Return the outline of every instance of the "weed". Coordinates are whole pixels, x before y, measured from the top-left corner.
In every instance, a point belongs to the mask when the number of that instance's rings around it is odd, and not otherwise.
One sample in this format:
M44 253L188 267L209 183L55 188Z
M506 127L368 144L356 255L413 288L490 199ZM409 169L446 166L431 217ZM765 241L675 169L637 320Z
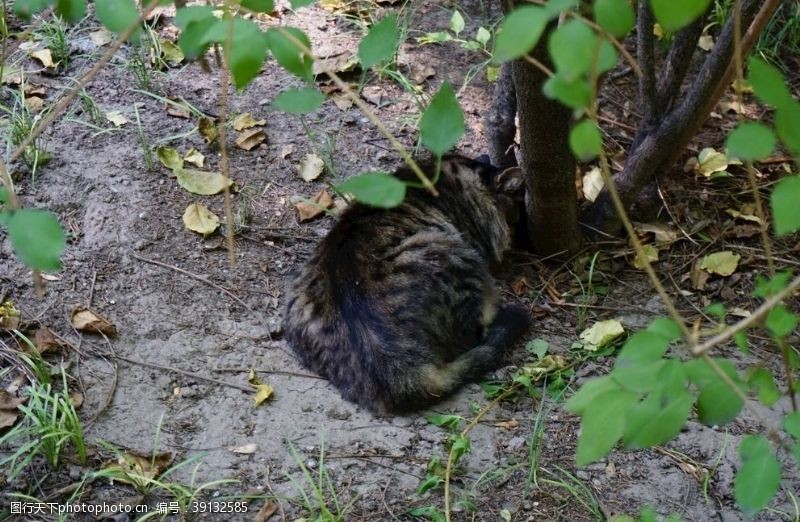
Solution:
M50 51L53 60L62 70L68 67L70 60L70 50L67 35L67 26L63 19L55 14L50 20L41 19L36 31L38 38Z
M792 71L792 66L783 61L783 56L797 56L800 52L800 4L793 1L789 2L785 1L779 7L759 37L754 52L781 69L788 76Z
M94 100L85 89L82 89L78 96L84 116L94 125L99 126L105 123L106 119L104 115Z
M133 106L137 127L137 141L142 152L147 172L152 172L154 164L152 149L147 139L143 126L142 126L138 109L138 104L134 102Z
M591 489L573 474L559 466L555 466L555 472L543 467L541 472L551 478L540 478L539 483L554 486L566 490L572 497L592 515L595 520L602 521L607 520L601 509L599 502Z
M41 119L46 115L48 111L44 110L34 115L28 107L24 93L25 85L23 80L18 91L11 91L14 101L13 108L0 104L0 112L6 113L9 117L9 129L8 138L11 149L15 149L28 137ZM21 158L23 162L29 169L34 182L38 168L48 162L50 158L49 154L45 151L41 138L36 138L25 150Z
M347 515L359 497L355 496L347 503L342 505L330 474L325 465L324 440L321 440L320 445L319 460L312 465L311 460L306 464L291 443L289 445L290 453L302 472L303 480L299 481L291 476L287 477L300 495L300 500L296 500L309 514L309 520L316 522L339 522L347 519ZM311 467L317 467L316 478L312 474Z
M14 444L21 442L18 448L0 461L0 467L6 467L8 481L14 480L37 456L42 456L52 468L58 468L61 457L69 445L73 446L81 462L86 461L86 447L80 422L69 395L66 373L61 369L62 389L56 392L50 383L46 384L35 383L28 389L28 403L19 406L23 418L19 424L0 438L0 444Z

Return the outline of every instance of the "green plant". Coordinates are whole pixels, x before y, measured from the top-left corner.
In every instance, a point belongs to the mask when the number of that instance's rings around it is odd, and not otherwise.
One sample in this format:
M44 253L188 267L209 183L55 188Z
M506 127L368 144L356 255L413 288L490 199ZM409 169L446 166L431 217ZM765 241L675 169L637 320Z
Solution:
M0 112L6 113L9 117L9 125L8 142L12 148L18 147L31 135L33 128L47 115L46 110L33 115L26 102L24 81L18 91L12 91L12 96L14 101L13 108L0 104ZM50 155L46 152L42 140L37 138L26 147L21 158L23 162L31 171L31 175L34 180L39 167L47 163L50 159Z
M62 70L69 66L70 58L70 50L67 35L67 26L63 19L58 15L54 15L48 19L40 19L35 31L38 37L50 52L53 60Z
M299 498L293 500L306 510L311 520L315 522L338 522L346 520L348 514L359 497L354 495L347 503L342 503L331 476L325 465L324 439L320 440L319 459L312 465L317 468L315 473L309 466L298 453L295 447L290 442L289 450L295 462L301 470L302 480L298 480L290 475L286 476L299 494Z
M0 437L0 445L7 444L18 446L8 456L0 460L0 466L7 468L7 480L13 480L38 456L43 457L53 469L58 468L63 454L68 447L72 447L81 462L86 460L86 448L81 424L71 400L68 389L66 373L61 369L62 386L60 390L54 390L53 385L35 383L28 388L28 403L18 406L23 415L21 421L12 429Z
M142 153L146 169L148 172L152 172L154 164L152 148L148 141L144 130L142 126L138 108L138 104L134 103L133 106L137 129L137 140Z

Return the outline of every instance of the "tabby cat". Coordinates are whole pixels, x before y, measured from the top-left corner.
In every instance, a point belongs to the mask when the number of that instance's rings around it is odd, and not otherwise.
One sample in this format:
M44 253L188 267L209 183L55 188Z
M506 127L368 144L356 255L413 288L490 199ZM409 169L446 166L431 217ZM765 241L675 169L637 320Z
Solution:
M500 263L511 239L505 213L514 202L507 198L497 198L498 171L491 166L461 157L444 158L437 184L438 198L425 190L410 188L402 205L387 211L356 203L349 206L290 285L283 329L290 345L305 366L330 380L346 398L379 414L405 412L423 408L455 391L459 386L501 366L505 348L515 343L527 330L531 316L520 306L500 305L490 269ZM401 180L416 181L413 173L405 167L394 174ZM433 166L422 167L432 176Z

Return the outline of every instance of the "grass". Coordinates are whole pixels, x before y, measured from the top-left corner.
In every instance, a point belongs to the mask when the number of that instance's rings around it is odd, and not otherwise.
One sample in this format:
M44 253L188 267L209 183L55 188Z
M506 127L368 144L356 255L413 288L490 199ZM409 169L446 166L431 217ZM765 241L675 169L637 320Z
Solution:
M40 22L35 32L40 40L50 52L53 60L62 71L68 67L70 60L70 49L67 34L67 26L63 19L54 14L51 19L40 19Z
M290 453L302 472L302 480L298 480L291 476L287 477L299 494L299 498L292 500L308 512L307 520L315 522L338 522L347 520L347 515L359 497L355 496L346 503L342 503L331 476L325 465L324 441L321 441L318 461L313 466L317 468L315 473L297 452L295 447L290 443L289 447Z
M23 81L18 90L10 91L13 99L13 106L0 105L0 113L4 113L9 117L8 126L8 144L11 149L16 149L31 133L40 120L46 116L47 110L45 109L34 115L26 103L26 99L24 91L25 82ZM34 180L39 167L47 163L50 158L49 154L45 151L43 142L41 138L37 138L27 147L21 157L22 162L28 167Z
M785 63L783 57L789 55L797 56L800 52L800 5L795 1L784 1L780 6L758 39L753 53L759 55L781 69L784 75L794 72L795 62Z
M147 172L153 172L154 162L152 148L148 142L146 134L142 125L138 109L138 104L134 102L133 106L137 129L137 142L142 152L143 158Z

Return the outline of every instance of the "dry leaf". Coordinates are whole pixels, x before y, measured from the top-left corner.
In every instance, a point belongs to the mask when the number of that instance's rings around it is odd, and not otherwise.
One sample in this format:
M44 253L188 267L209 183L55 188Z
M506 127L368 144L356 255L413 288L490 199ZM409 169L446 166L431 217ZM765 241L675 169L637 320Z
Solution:
M319 177L324 169L324 163L322 159L315 154L307 154L304 160L299 164L297 169L299 175L304 181L309 182Z
M652 234L656 243L671 243L677 240L678 236L678 232L667 225L659 223L634 223L634 227L638 234L644 236L650 234Z
M19 310L15 308L13 304L10 300L6 300L4 303L0 304L0 328L11 330L15 330L19 327L20 315Z
M265 141L267 137L263 130L257 129L251 129L241 133L235 142L236 147L249 151Z
M710 273L725 276L731 276L736 270L741 256L729 251L721 251L706 256L701 260L700 268Z
M725 101L720 103L725 113L726 112L732 112L738 114L742 114L742 115L746 114L746 110L745 105L737 100L730 101Z
M632 263L634 267L640 270L643 270L647 264L647 260L651 263L658 261L659 253L657 248L651 244L643 245L641 252L637 252L635 257Z
M511 285L512 292L518 297L526 295L531 288L531 286L526 277L520 275Z
M14 424L19 416L19 413L13 410L0 410L0 429L8 428Z
M77 409L81 407L84 401L84 395L79 392L71 392L69 395L70 402L75 409Z
M159 39L160 41L163 58L166 63L174 67L180 65L184 58L184 54L180 47L170 40Z
M377 106L380 106L385 91L382 87L374 85L368 85L361 90L361 96L368 101Z
M119 127L129 122L129 120L119 111L110 111L105 113L105 116L108 121L115 125L115 127Z
M41 49L35 51L31 53L31 56L41 62L44 67L49 68L56 68L57 64L53 62L52 55L50 49Z
M111 337L116 336L117 332L116 327L109 321L98 314L86 308L77 308L72 311L70 323L78 331L93 333L101 333Z
M236 131L240 131L257 126L262 126L266 125L266 120L262 119L260 120L256 120L252 117L250 113L242 113L235 117L233 121L233 127Z
M422 84L429 78L435 76L436 70L428 64L416 61L411 63L409 77L415 84Z
M192 203L186 209L182 218L187 229L204 235L205 236L209 235L216 231L220 224L219 218L205 206L199 203Z
M41 354L56 351L64 346L53 334L47 327L42 326L34 333L34 341L37 351Z
M210 144L217 140L218 134L218 130L214 120L210 118L206 117L201 117L198 122L198 130L201 135L206 143Z
M184 161L200 168L203 168L205 156L194 148L191 148L184 156Z
M106 45L114 40L114 35L109 31L105 29L99 29L89 33L89 37L93 43L98 46L102 46Z
M279 154L281 159L285 160L286 158L294 152L294 146L290 144L282 146Z
M25 98L24 102L30 113L37 113L41 111L44 106L44 101L41 97L35 96L29 96Z
M704 290L710 277L710 274L700 268L700 263L699 261L694 264L692 269L689 275L689 278L693 288L697 290Z
M192 169L179 168L174 170L179 185L186 190L192 193L200 195L212 195L220 193L227 187L232 185L232 180L217 172L209 172Z
M152 481L162 474L169 466L172 462L174 457L172 453L166 452L154 455L145 455L129 451L119 456L117 460L108 462L102 466L103 470L116 472L113 476L113 480L132 485L140 489L144 487L152 485Z
M298 217L301 222L309 220L314 218L325 212L332 204L332 198L325 189L319 192L318 192L311 201L305 200L296 203L295 207L298 212Z
M278 505L270 501L266 501L264 505L258 511L254 518L254 522L266 522L276 513L278 509Z
M726 209L726 213L727 213L736 219L753 222L759 224L763 223L761 219L756 215L755 205L751 203L742 205L741 210L730 209Z
M253 443L235 447L228 447L227 449L233 453L242 454L252 454L256 452L258 448L257 444Z
M255 388L254 402L257 407L272 397L274 390L270 385L262 383L256 375L254 370L250 369L248 377L248 382Z
M625 330L620 321L612 319L595 322L595 324L583 331L580 335L580 339L584 341L585 347L588 351L594 351L607 345L619 337L624 334Z
M585 174L584 174L582 182L583 188L583 195L587 201L594 202L596 198L604 186L604 181L602 177L602 173L600 167L594 167Z
M548 375L555 373L567 367L567 361L563 356L550 354L535 362L524 365L521 369L522 374L532 378L535 382ZM599 347L589 344L585 344L583 348L589 351L594 351Z
M340 110L345 111L349 109L353 106L353 102L351 98L345 95L337 95L332 97L334 103Z
M11 394L4 390L0 389L0 410L15 410L19 406L27 401L27 397L15 397L11 395Z
M189 110L184 104L179 102L173 103L167 103L165 108L168 115L179 118L184 119L188 119L192 116Z
M714 38L710 35L702 35L698 40L698 47L705 51L711 51L714 47Z
M29 83L26 83L23 89L24 93L29 96L35 96L44 97L46 93L46 88L41 85L37 85Z
M0 78L0 83L5 84L11 86L16 86L22 84L22 69L18 67L8 66L3 68L2 75Z

